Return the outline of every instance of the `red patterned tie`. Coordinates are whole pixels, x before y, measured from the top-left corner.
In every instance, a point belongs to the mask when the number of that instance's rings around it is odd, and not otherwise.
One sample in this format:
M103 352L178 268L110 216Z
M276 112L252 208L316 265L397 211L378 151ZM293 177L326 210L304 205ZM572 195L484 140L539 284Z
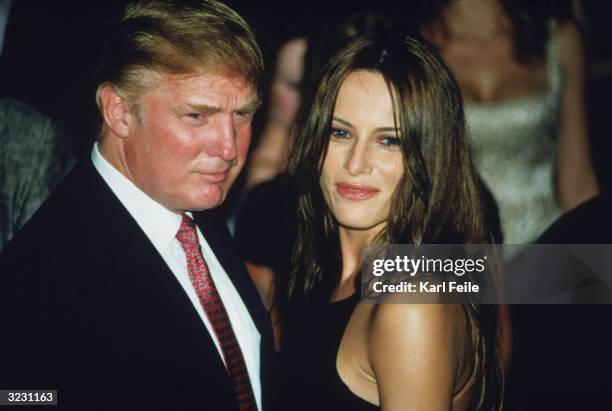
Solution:
M210 274L206 263L201 252L200 246L194 223L188 216L183 215L182 222L176 237L181 244L186 255L189 276L206 314L214 330L217 340L220 344L228 372L232 380L240 411L257 411L252 388L243 356L228 315Z

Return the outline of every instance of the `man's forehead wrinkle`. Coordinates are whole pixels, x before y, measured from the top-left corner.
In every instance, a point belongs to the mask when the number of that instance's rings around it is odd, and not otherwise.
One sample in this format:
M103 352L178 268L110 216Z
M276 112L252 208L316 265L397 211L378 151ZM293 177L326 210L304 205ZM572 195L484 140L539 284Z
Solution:
M200 111L213 112L218 112L226 109L241 110L255 110L261 105L259 98L256 96L251 95L248 97L244 98L238 95L220 96L212 96L209 94L204 93L200 95L189 95L187 103L180 105L183 107ZM217 97L222 97L219 99L215 98Z
M148 91L165 96L166 103L174 113L180 114L186 111L193 111L211 115L219 112L230 111L256 111L261 104L261 100L254 84L244 78L236 77L229 77L223 73L209 72L202 72L194 74L170 74L154 73L156 86Z
M198 71L200 72L177 74L164 74L158 73L161 79L165 79L176 85L182 83L195 79L195 80L205 78L211 87L218 86L223 87L230 85L237 88L241 88L246 86L255 89L255 84L242 76L230 75L224 72L216 71L203 71Z

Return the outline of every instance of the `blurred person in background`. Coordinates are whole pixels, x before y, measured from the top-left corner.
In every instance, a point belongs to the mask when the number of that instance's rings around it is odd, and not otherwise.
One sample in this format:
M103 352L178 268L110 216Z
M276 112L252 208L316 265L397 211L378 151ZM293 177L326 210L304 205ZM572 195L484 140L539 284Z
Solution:
M0 98L0 250L30 218L64 176L74 165L74 157L67 145L66 136L67 132L52 119L24 103L13 98Z
M254 147L251 153L245 169L246 177L244 189L248 190L258 184L272 179L284 171L292 140L291 129L301 102L301 85L304 68L304 58L307 46L307 41L304 34L294 25L292 30L287 33L277 33L276 44L268 45L274 49L274 56L266 67L271 67L272 77L268 84L264 110L261 114L265 119L259 133L255 136Z
M230 228L234 230L234 237L240 253L261 295L268 296L274 273L286 271L285 258L287 243L286 224L286 192L282 177L293 141L292 128L301 102L304 61L307 45L305 24L310 21L306 11L300 16L295 11L275 9L251 19L258 29L257 33L267 69L263 78L263 106L254 121L254 135L252 149L243 172L241 189L229 221ZM271 302L267 301L266 306L270 309Z
M424 21L421 26L422 36L437 47L459 82L465 102L466 117L477 168L482 179L492 194L498 206L504 243L516 244L533 242L563 211L570 209L598 194L598 184L591 164L585 100L585 60L581 33L573 20L560 13L555 13L552 1L466 0L438 0L420 5Z

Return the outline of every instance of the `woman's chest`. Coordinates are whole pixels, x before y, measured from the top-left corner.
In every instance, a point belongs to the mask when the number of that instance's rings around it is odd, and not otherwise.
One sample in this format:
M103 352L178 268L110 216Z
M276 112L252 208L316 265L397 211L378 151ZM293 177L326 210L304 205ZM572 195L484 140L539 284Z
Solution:
M373 310L375 306L371 304L358 304L352 314L348 322L340 341L336 358L336 368L339 377L348 388L352 392L357 396L373 404L379 404L379 400L378 389L374 373L371 367L368 355L368 328Z

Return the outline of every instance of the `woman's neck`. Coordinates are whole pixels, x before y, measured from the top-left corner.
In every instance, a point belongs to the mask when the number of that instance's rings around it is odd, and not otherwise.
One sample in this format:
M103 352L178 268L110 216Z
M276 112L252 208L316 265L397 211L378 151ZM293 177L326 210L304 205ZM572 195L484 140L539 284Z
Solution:
M340 282L337 288L339 297L346 297L346 290L353 290L354 279L359 269L362 258L363 247L373 243L376 237L384 227L384 223L367 230L359 230L343 227L339 227L339 236L342 264L342 270Z

